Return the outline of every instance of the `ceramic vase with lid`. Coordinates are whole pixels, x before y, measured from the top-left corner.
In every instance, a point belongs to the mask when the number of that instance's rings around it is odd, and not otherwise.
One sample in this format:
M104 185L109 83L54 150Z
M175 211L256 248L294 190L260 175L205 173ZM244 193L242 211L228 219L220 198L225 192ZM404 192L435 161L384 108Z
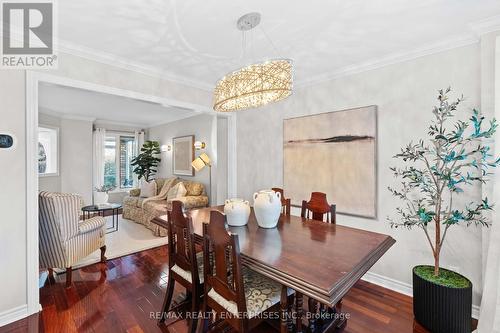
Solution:
M236 199L229 199L225 201L224 209L224 213L227 218L227 222L229 226L243 226L247 224L250 213L250 207L249 202L242 199L234 198Z
M254 204L253 206L258 225L263 228L272 228L276 227L280 216L281 210L281 195L279 192L275 192L271 190L262 190L253 194Z

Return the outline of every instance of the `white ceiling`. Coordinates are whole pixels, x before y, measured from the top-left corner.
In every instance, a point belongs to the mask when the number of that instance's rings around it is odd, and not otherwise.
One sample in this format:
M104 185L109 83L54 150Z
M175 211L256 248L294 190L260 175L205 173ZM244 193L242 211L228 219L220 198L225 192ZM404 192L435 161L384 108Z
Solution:
M160 104L119 96L76 88L46 83L41 83L39 87L39 107L45 109L50 112L63 116L86 118L98 121L108 122L119 125L120 124L138 128L146 128L196 115L196 111L175 107L168 107Z
M306 1L266 0L197 0L78 0L80 1L58 1L59 35L62 44L87 53L134 63L147 68L159 70L166 76L181 78L207 87L212 85L223 75L250 61L273 57L283 57L294 59L296 84L312 81L329 73L338 73L362 64L372 63L378 59L390 59L414 51L469 42L476 37L471 25L492 17L497 23L500 13L500 0L310 0ZM241 52L241 32L234 27L238 16L255 10L262 14L261 29L257 28L248 39L253 41L253 58L239 59ZM278 52L271 46L264 33L268 35L275 45Z

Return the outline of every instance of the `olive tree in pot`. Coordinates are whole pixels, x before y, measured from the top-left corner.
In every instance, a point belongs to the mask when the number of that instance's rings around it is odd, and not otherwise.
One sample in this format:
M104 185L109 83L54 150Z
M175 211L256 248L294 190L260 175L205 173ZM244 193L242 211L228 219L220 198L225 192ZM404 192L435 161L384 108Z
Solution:
M138 175L138 179L144 178L145 182L149 182L153 179L152 177L156 174L158 165L161 160L158 156L161 152L159 142L155 141L148 141L150 140L144 142L144 143L140 150L141 151L138 156L131 160L131 165L134 167L133 172Z
M455 333L471 333L472 284L467 278L455 272L440 268L440 255L449 228L460 224L482 226L488 226L490 222L484 213L493 208L487 198L464 205L456 205L454 198L475 184L488 182L489 168L500 165L500 158L494 159L485 141L493 136L498 126L494 118L487 125L479 112L475 109L468 122L459 119L449 126L463 97L450 101L448 97L451 88L439 91L438 100L439 105L433 108L434 118L429 127L427 140L411 142L394 157L402 160L405 166L391 168L395 177L401 180L399 188L388 187L392 194L405 202L402 207L397 208L398 219L388 218L392 227L419 228L423 230L434 257L434 266L421 265L413 268L413 302L415 319L432 332Z

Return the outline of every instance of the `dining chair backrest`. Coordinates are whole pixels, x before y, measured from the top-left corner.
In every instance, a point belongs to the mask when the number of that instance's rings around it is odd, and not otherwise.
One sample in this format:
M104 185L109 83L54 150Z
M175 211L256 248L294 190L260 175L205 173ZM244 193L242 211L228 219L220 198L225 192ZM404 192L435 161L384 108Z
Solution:
M192 276L192 281L199 283L198 264L196 261L196 255L193 230L191 218L184 215L182 202L175 199L172 203L172 210L167 212L169 225L168 232L169 262L169 266L170 268L176 265L185 271L191 272Z
M205 287L205 295L209 295L211 289L228 301L236 304L239 312L246 312L246 306L241 262L238 235L229 233L226 228L226 216L218 211L210 211L210 222L203 225L203 232L204 240L203 249L204 253ZM217 310L222 312L222 309Z
M290 215L291 205L291 200L286 198L285 198L283 189L281 188L274 187L271 189L275 192L279 192L281 195L281 202L282 206L281 213L286 215Z
M312 192L310 200L308 201L303 200L302 203L301 213L301 217L307 218L311 218L317 220L324 221L326 214L326 222L332 223L336 224L336 205L332 204L331 206L327 201L326 194L321 192Z

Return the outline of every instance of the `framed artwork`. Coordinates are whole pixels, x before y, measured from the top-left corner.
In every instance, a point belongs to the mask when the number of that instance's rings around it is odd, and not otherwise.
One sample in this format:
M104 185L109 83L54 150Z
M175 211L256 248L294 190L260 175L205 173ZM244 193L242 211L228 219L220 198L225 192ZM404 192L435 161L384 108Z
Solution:
M173 138L173 159L172 163L174 175L194 176L194 170L191 164L194 159L195 155L194 148L194 135L188 135L190 136L185 136Z
M326 193L330 204L337 204L337 213L370 218L377 218L377 106L368 106L352 109L293 118L284 120L283 132L284 142L284 189L287 196L291 198L292 205L299 206L303 200L309 200L312 191Z
M42 125L38 127L38 172L39 176L59 176L59 128Z

